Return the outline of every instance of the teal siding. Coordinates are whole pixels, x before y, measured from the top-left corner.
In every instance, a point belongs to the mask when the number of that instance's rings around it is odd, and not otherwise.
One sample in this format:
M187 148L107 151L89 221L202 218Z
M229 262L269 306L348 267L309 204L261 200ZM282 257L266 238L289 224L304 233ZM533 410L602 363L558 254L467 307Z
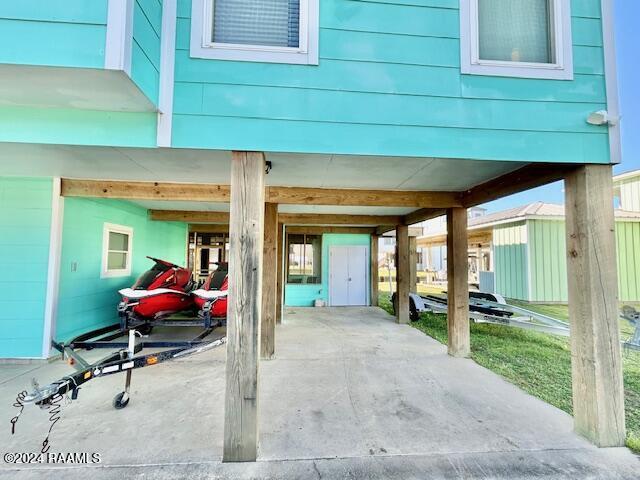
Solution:
M0 107L0 141L28 143L62 144L117 146L146 147L156 147L157 116L154 112L145 113L113 112L72 109L42 109L22 107Z
M575 81L557 81L460 75L458 1L388 1L322 0L320 8L320 66L290 65L192 59L189 55L191 0L178 0L178 12L173 144L179 147L195 147L321 153L377 154L561 162L607 162L609 158L607 129L586 124L585 117L595 109L605 108L606 102L599 0L573 1Z
M496 292L508 298L523 300L529 300L529 291L527 261L528 252L527 239L527 227L524 221L512 224L500 226L493 229L493 245L495 280L495 286Z
M322 238L322 265L321 270L322 280L321 284L313 285L309 285L289 284L285 285L285 306L312 306L316 299L321 299L328 302L329 288L328 289L329 273L329 247L338 245L359 246L370 246L371 239L370 235L358 234L324 234Z
M107 9L108 0L21 0L19 1L2 1L0 8L0 63L97 68L103 68L106 33Z
M3 273L0 279L0 358L40 358L42 353L42 339L47 282L51 215L52 179L40 179L0 177L0 263Z
M147 255L161 258L182 265L185 261L187 226L183 223L154 222L149 220L146 209L121 201L65 198L58 313L55 338L59 340L67 340L81 333L117 322L116 306L119 300L118 290L130 286L139 275L152 266L152 262L145 258ZM133 259L131 276L119 278L100 278L102 254L103 228L105 222L133 227ZM72 264L76 264L76 270L72 272Z
M565 222L558 220L528 220L531 276L531 301L538 302L566 302L568 297L567 289L566 244Z
M134 12L131 78L152 102L157 105L158 101L159 87L160 55L160 43L162 16L162 5L160 0L135 0Z

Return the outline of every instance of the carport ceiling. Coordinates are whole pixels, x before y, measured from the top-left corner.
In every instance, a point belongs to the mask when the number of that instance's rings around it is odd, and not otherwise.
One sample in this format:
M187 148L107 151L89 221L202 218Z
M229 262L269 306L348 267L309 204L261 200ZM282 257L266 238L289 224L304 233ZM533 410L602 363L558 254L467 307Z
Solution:
M46 145L3 143L0 149L0 170L5 175L36 176L54 176L91 179L172 182L228 184L230 176L230 152L183 149L155 149ZM268 185L330 188L346 188L394 190L462 191L522 167L524 163L430 158L354 156L340 155L266 153L267 159L272 162L273 168L266 180Z

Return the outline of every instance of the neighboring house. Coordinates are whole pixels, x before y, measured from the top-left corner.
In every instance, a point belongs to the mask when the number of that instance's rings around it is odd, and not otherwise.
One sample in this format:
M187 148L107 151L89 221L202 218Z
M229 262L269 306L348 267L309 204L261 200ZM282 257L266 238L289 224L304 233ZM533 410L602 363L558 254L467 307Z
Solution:
M640 170L634 170L613 177L614 193L618 208L628 211L640 212Z
M508 298L536 302L568 302L567 285L566 248L564 206L540 202L530 204L471 219L468 230L470 282L479 284L479 290L498 293ZM640 302L640 255L636 254L640 245L640 211L628 211L615 209L618 279L620 301ZM438 232L418 238L418 245L431 249L442 248L446 252L446 234Z

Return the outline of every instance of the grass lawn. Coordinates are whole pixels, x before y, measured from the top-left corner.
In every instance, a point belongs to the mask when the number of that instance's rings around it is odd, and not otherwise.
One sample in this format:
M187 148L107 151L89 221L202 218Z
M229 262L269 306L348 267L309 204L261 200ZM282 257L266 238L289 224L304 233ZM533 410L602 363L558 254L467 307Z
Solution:
M527 392L571 414L572 413L571 358L568 338L496 325L471 323L471 358L481 365L501 375ZM627 431L627 446L636 452L640 452L640 352L624 352L623 369L625 393L625 404ZM446 315L423 313L419 321L411 325L442 343L447 343ZM562 305L532 305L524 303L517 304L563 320L568 320L567 307ZM391 313L392 308L388 294L380 294L380 306ZM621 323L622 337L626 340L633 330L628 323Z

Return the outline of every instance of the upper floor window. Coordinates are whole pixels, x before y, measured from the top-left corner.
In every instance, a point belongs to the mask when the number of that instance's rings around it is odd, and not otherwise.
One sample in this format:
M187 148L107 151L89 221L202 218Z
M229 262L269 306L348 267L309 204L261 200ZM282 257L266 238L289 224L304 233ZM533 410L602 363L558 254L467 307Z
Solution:
M461 27L461 65L462 73L485 75L568 80L573 79L573 72L570 9L570 0L461 0L460 5Z
M318 26L319 0L192 0L191 47L191 56L198 58L298 64L318 64Z

